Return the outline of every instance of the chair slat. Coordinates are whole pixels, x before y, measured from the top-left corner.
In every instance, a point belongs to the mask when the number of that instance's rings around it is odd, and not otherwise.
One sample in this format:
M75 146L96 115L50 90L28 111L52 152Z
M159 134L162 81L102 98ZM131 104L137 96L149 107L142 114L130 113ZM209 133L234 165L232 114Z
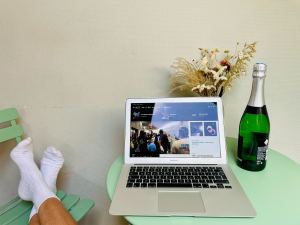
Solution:
M13 221L10 222L4 225L27 225L29 222L29 218L31 211L31 209L29 209Z
M19 118L19 115L16 109L14 108L10 108L8 109L0 110L0 123L7 122L13 120L17 120L15 119Z
M32 208L32 203L30 202L24 201L20 201L20 203L15 206L16 207L11 208L6 212L0 216L0 224L2 225L6 225L17 219L19 217L24 214L24 213Z
M5 213L5 212L9 210L9 208L15 207L13 206L17 204L21 201L20 198L17 196L15 197L4 205L3 204L0 208L0 216Z
M31 206L30 208L27 208L29 209L23 211L23 213L22 213L17 217L7 221L2 225L27 225L29 222L29 218L32 208Z
M62 201L62 202L64 206L67 210L71 209L80 199L80 197L75 195L67 195Z
M56 193L56 195L61 201L67 194L60 190L59 189Z
M69 211L72 216L73 217L75 221L79 221L93 208L95 204L94 201L87 199L81 199L76 205L72 207L70 211Z
M0 142L2 142L12 139L22 136L23 132L23 128L19 125L17 125L15 126L8 127L6 128L0 129Z

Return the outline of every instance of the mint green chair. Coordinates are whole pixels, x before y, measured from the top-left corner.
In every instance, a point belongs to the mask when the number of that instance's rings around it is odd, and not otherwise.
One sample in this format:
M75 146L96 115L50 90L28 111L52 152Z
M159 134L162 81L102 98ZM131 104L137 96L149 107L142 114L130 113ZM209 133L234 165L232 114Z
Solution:
M27 225L32 206L31 202L24 201L19 198L20 197L16 197L4 205L0 207L0 225ZM15 139L18 144L22 140L22 136L24 132L23 129L17 122L19 115L16 109L10 108L11 109L0 110L0 143L6 141ZM77 222L81 220L90 210L94 205L94 201L87 199L80 199L80 197L76 195L67 194L59 190L56 194L61 200L64 206L70 213Z

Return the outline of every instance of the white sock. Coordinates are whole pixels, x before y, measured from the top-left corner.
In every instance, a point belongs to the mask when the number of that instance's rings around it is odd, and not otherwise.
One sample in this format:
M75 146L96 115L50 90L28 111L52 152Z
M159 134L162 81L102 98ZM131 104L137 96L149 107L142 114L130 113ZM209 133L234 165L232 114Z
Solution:
M64 162L64 159L62 153L58 150L53 147L48 147L46 151L45 151L42 159L41 162L40 170L42 174L45 181L50 189L53 193L56 193L57 189L56 188L56 182L59 171L62 167ZM36 213L37 215L37 210L34 205L33 207L30 216L30 217L29 221Z
M48 186L44 180L42 175L34 161L33 157L32 146L32 142L31 138L27 138L18 144L12 151L10 155L12 159L17 165L20 171L21 178L18 190L19 197L27 201L32 201L37 209L39 208L42 203L46 200L50 198L57 198L55 194L50 190Z
M41 161L41 165L40 169L43 176L46 182L50 188L53 192L56 192L56 182L58 174L63 165L64 161L64 159L62 153L58 150L53 147L48 147L46 151L44 153L43 157Z

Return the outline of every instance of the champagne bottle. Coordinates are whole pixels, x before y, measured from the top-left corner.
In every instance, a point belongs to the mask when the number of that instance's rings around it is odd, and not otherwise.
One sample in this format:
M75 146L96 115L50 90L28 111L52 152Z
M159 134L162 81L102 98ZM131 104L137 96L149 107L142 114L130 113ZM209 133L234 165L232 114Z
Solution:
M237 163L241 168L252 171L259 171L264 169L266 165L267 152L269 140L270 124L264 97L264 78L265 80L267 66L262 63L256 63L253 68L253 79L251 95L247 106L242 116L239 126L238 153Z

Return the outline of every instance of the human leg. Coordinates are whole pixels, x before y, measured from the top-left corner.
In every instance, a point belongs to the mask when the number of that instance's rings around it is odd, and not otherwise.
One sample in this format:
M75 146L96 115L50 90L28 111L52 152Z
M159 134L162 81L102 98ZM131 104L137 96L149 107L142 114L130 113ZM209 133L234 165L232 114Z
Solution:
M59 171L61 168L63 164L64 160L63 156L60 151L57 150L53 147L48 147L44 153L41 161L40 170L42 174L45 181L50 189L53 193L56 193L57 189L56 188L56 182ZM35 207L33 206L30 216L29 223L31 225L38 225L39 223L39 218L37 215L37 211Z
M29 225L41 225L39 217L37 213L32 216L31 217L29 223Z
M23 200L32 201L37 210L38 210L40 222L41 225L75 225L77 224L72 217L64 208L62 204L58 199L54 193L50 190L37 166L36 165L33 159L32 146L31 139L29 138L23 141L17 145L11 153L11 157L18 167L20 171L21 175L21 179L18 191L19 195ZM35 216L32 221L37 223L38 224Z
M58 199L54 198L49 198L41 205L38 211L38 215L40 222L41 225L75 225L77 224L73 218L67 210L65 209L63 205Z
M63 205L58 199L54 198L49 198L42 203L38 211L38 214L33 215L30 220L29 225L78 225L69 213L64 207Z
M42 204L45 199L53 197L57 197L55 195L49 188L45 182L41 173L34 161L33 158L32 145L31 138L27 138L20 143L11 151L10 155L13 160L17 165L19 169L21 176L20 185L19 183L18 192L19 196L24 200L29 201L33 201L37 209Z

